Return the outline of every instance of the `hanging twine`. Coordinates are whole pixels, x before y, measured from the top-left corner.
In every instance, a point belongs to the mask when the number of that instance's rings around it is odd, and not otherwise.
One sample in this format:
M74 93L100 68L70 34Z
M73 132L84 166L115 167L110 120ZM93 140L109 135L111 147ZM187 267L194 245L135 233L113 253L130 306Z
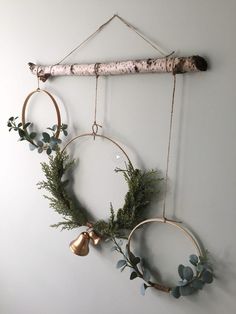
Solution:
M173 123L174 107L175 99L176 81L176 73L175 75L173 70L173 86L172 95L171 108L170 117L169 130L168 143L167 154L166 165L165 180L164 193L164 197L162 213L163 220L166 221L166 215L165 217L166 209L166 203L167 193L168 179L169 165L170 161L171 143L172 135Z
M96 79L95 84L95 91L94 108L94 121L92 127L92 132L94 136L94 141L96 137L96 136L98 132L99 127L102 128L102 126L97 123L97 106L98 90L98 79L99 77L97 73L98 73L98 68L99 64L97 63L96 62L94 69L96 74L95 79Z
M143 40L150 46L163 56L165 57L166 61L165 67L167 72L167 58L175 52L167 53L161 48L145 36L139 31L131 24L117 14L114 15L101 25L100 25L98 29L90 35L83 41L79 44L64 57L55 65L61 64L64 61L77 50L79 49L91 39L95 36L107 26L112 20L116 18L134 32ZM165 212L166 214L166 205L167 189L168 177L170 158L171 144L172 130L173 118L174 106L176 83L176 76L174 70L174 58L173 61L173 67L172 65L173 71L173 75L174 79L172 97L171 109L170 118L169 133L167 155L166 167L165 178L164 196L163 207L163 213L162 211L163 220L166 221ZM99 76L98 75L98 69L99 63L96 63L94 69L96 76L95 90L94 111L94 121L92 125L92 133L95 141L98 131L99 127L103 127L97 123L97 112L98 80Z
M97 30L87 37L84 41L79 44L64 57L55 65L61 64L64 61L77 50L80 48L101 31L114 19L116 18L134 32L143 40L149 45L157 51L163 56L165 56L167 61L167 57L173 54L175 52L171 52L170 54L165 53L164 50L152 42L151 41L151 40L147 38L132 25L117 14L114 14L113 16L100 26ZM94 121L92 127L92 132L94 135L94 140L98 132L99 127L103 127L101 125L97 124L97 105L98 83L98 69L99 63L96 63L94 69L96 76L95 92L94 111Z
M168 57L174 53L174 51L170 53L165 52L165 51L156 44L155 44L149 39L145 36L139 31L131 24L125 20L117 14L114 14L113 16L100 26L99 27L97 30L90 35L83 41L79 44L73 49L64 57L57 63L55 65L61 64L64 61L77 50L80 48L101 31L114 19L116 18L120 21L130 29L134 32L141 38L149 45L157 51L163 56L164 56Z

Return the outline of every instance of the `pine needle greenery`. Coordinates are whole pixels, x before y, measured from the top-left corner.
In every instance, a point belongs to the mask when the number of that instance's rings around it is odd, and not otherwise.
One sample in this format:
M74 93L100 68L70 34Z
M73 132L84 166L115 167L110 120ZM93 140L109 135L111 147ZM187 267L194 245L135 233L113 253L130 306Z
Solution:
M46 181L42 181L38 183L39 189L44 189L51 194L49 196L45 195L43 196L49 200L50 207L54 209L57 213L63 216L64 221L56 224L52 225L52 227L61 227L63 231L63 229L72 229L84 225L86 225L87 221L85 210L78 204L76 204L72 197L69 193L66 188L69 182L68 178L64 180L63 177L74 164L74 160L69 160L69 155L65 152L56 151L55 156L49 156L49 163L44 162L41 164L43 172L46 178Z
M92 224L94 231L104 237L126 237L126 230L130 230L141 221L146 218L146 209L155 195L158 191L158 182L162 179L158 178L157 172L153 170L147 171L143 171L139 169L135 169L131 163L126 164L126 169L115 169L116 172L122 173L128 185L128 191L125 196L124 206L115 212L111 203L110 208L110 217L108 221L102 220L95 222L91 222L91 215L86 209L82 207L78 200L74 197L68 186L69 181L66 177L68 171L72 169L75 161L71 159L67 152L58 150L54 156L49 156L49 162L42 163L42 169L46 179L38 183L39 189L43 189L49 192L50 196L44 195L50 202L50 207L63 217L63 221L51 226L54 227L59 227L62 229L71 229Z

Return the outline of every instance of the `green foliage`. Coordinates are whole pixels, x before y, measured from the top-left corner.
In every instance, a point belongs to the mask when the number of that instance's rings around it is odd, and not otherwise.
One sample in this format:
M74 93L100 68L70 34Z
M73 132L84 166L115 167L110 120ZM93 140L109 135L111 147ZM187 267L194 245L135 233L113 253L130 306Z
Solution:
M133 271L132 272L130 276L130 280L132 280L138 277L138 276L137 272Z
M7 123L7 125L9 128L9 133L12 129L18 133L20 142L21 141L25 141L29 142L29 144L30 150L34 150L37 149L38 153L42 153L44 150L49 155L53 152L51 151L56 151L60 148L58 146L61 142L60 138L56 138L56 134L58 129L57 125L55 125L51 128L46 128L52 132L51 136L50 134L46 132L42 132L42 134L37 134L37 133L33 131L29 132L29 127L32 126L32 122L27 122L23 127L22 123L17 123L17 121L18 117L10 117ZM63 123L60 127L60 132L64 132L63 133L66 137L68 133L67 130L67 125Z
M141 217L144 215L143 211L150 202L157 189L157 174L155 171L143 172L138 169L134 169L130 163L125 170L116 169L116 172L120 172L124 175L125 179L128 183L129 190L125 197L125 203L123 208L118 210L117 216L111 203L110 206L110 217L108 221L101 220L94 222L93 227L94 231L104 237L110 238L115 236L118 237L126 237L126 231L129 230L140 221ZM58 214L62 215L65 221L64 221L52 226L57 227L62 227L62 229L72 229L88 223L89 219L89 215L70 194L67 189L68 180L63 181L63 176L67 175L67 171L73 166L74 161L69 161L69 155L65 152L60 152L59 149L56 153L55 157L49 156L49 163L42 163L42 169L47 180L39 183L39 187L42 189L46 189L52 196L44 196L50 201L50 205ZM44 134L44 138L49 139Z
M142 296L143 295L144 296L146 292L146 290L149 286L147 284L143 283L141 285L140 291Z
M136 256L130 251L129 251L127 245L126 247L126 251L124 252L121 246L122 246L122 241L120 244L114 236L112 239L115 245L112 249L112 251L116 251L121 254L123 258L117 262L117 263L116 267L120 269L122 271L126 268L130 268L131 272L130 276L130 280L135 280L133 279L139 278L143 279L144 282L142 282L140 290L141 294L144 295L147 288L151 287L154 285L150 280L150 276L151 278L150 272L142 267L142 260L141 258Z
M181 279L178 284L179 285L170 290L171 295L178 299L181 296L187 296L193 294L199 290L203 289L205 283L209 284L213 282L213 272L211 267L206 257L198 256L192 254L189 258L190 263L195 267L195 273L191 267L182 265L182 264L178 266L178 272Z
M127 265L127 264L126 260L119 260L117 263L116 268L118 268L118 269L123 267Z
M139 169L134 169L131 163L127 164L126 169L117 169L114 171L122 173L128 185L128 191L125 196L124 206L118 210L116 216L113 208L111 204L111 215L110 220L106 222L102 220L95 223L94 226L94 230L103 236L107 236L110 237L114 236L119 237L125 237L125 231L133 229L134 227L146 217L145 212L146 207L149 205L154 196L157 192L158 188L158 183L161 179L157 177L157 172L153 170L149 171L143 171Z
M170 294L177 299L181 296L187 296L193 294L199 290L203 289L205 283L212 283L213 279L213 272L211 267L208 262L207 258L202 256L198 257L196 255L192 254L189 259L192 264L194 263L195 273L191 267L180 264L178 267L178 272L181 279L178 284L170 290ZM126 267L131 269L130 280L133 280L140 277L143 281L141 287L141 294L144 295L147 288L154 287L155 289L157 284L151 281L151 275L148 269L144 266L144 262L141 258L136 256L130 251L126 247L126 252L124 252L121 246L114 237L112 239L115 245L112 249L112 251L116 251L121 254L123 258L117 262L117 268L119 268L123 271ZM202 270L200 273L197 269L200 264Z
M198 262L198 258L195 254L191 254L193 255L190 255L189 260L192 265L197 266Z
M53 225L53 227L61 227L61 229L72 229L82 225L86 225L87 221L85 210L78 204L76 204L72 197L67 193L66 187L69 181L63 179L64 174L73 166L74 162L69 160L69 156L64 152L57 151L55 156L49 156L49 163L42 163L42 169L47 181L38 182L39 189L44 189L49 192L51 196L44 195L50 202L50 207L54 209L57 213L63 216L64 221Z

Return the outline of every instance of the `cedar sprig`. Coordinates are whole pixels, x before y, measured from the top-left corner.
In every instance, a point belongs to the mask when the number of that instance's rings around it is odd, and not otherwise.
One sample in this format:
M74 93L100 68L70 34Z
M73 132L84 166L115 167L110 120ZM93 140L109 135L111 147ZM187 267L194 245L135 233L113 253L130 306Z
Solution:
M39 189L44 189L50 193L50 196L44 194L44 197L48 199L50 203L50 207L54 209L57 213L63 216L64 221L56 224L52 225L52 227L61 227L63 231L63 229L72 229L86 224L87 222L85 211L80 205L75 202L72 196L70 196L66 188L69 182L69 179L63 180L63 177L74 164L74 160L70 160L69 155L65 151L63 152L57 151L55 156L49 156L49 163L44 162L41 164L43 172L46 178L47 179L38 183Z
M156 170L147 171L143 171L139 169L135 169L129 161L125 169L115 169L116 173L120 172L122 173L128 185L128 191L125 196L124 206L115 213L113 206L110 203L110 219L107 221L103 220L99 220L93 223L94 231L104 237L110 238L115 236L118 237L127 237L127 231L129 231L141 221L147 217L146 208L150 203L157 191L158 182L161 180L158 176ZM63 221L53 225L53 227L59 227L62 229L72 229L84 225L92 221L89 219L90 215L69 192L68 186L69 180L64 178L68 172L74 165L75 161L70 159L69 155L64 151L57 151L55 156L49 156L49 163L42 163L42 169L47 179L38 183L39 189L45 189L51 196L43 195L50 201L50 207L63 217Z

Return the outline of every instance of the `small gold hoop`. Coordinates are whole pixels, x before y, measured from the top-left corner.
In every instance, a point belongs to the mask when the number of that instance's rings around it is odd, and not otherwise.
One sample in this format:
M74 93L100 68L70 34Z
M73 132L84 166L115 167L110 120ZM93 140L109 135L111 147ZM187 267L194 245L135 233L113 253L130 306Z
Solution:
M203 257L205 257L205 254L199 242L193 234L185 227L181 226L176 222L172 220L170 220L166 218L152 218L141 222L133 228L129 235L127 245L127 251L129 255L131 254L130 245L132 237L134 233L139 227L149 223L156 222L161 223L165 223L174 227L180 230L194 245L198 254L198 256ZM156 283L150 282L154 288L165 292L169 292L173 287L166 286L161 283Z
M22 126L24 127L26 123L25 115L26 113L26 109L29 101L32 96L36 93L42 92L43 93L47 95L51 100L54 106L56 111L57 121L57 131L55 134L55 138L59 138L60 131L61 127L61 117L59 108L57 103L55 99L48 91L38 88L37 89L30 93L26 98L23 104L22 111L21 120L22 118Z
M95 133L86 133L79 135L70 140L64 147L62 150L63 153L69 145L73 142L80 138L85 137L90 137L90 136L94 138L95 137L97 137L105 139L109 141L117 147L118 147L121 152L122 150L122 152L125 156L132 167L134 170L134 168L130 159L128 155L124 149L114 140L107 136Z

